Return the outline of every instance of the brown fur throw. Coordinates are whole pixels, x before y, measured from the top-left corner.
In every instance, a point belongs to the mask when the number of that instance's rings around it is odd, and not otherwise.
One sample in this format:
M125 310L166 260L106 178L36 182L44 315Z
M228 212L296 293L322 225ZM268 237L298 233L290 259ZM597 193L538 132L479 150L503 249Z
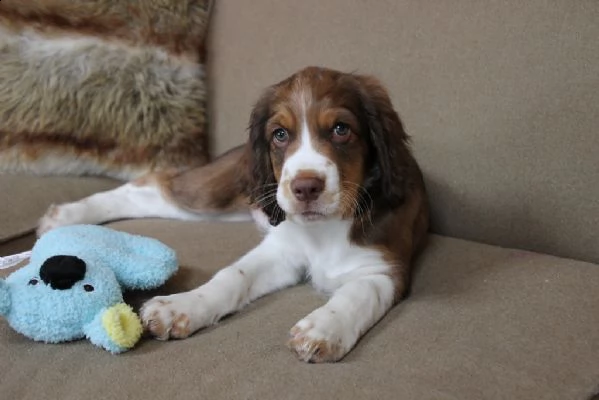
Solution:
M28 172L40 174L89 174L131 179L151 171L184 168L203 164L207 161L206 114L206 93L203 67L201 61L211 0L1 0L0 5L0 172Z

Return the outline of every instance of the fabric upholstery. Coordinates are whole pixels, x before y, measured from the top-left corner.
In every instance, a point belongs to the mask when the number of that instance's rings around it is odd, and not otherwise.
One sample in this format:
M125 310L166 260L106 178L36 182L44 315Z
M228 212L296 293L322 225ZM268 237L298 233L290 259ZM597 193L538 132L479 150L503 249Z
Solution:
M46 211L51 204L77 200L94 193L116 187L121 182L102 178L48 177L44 178L24 175L0 175L0 244L31 232L36 228L38 220ZM0 255L4 255L2 250L0 246Z
M419 261L411 297L393 310L360 341L356 349L337 365L309 365L299 361L285 346L288 328L326 300L309 286L298 286L261 299L243 311L185 340L164 342L147 339L129 353L113 356L85 341L56 345L34 343L13 332L0 319L0 358L3 364L0 385L5 398L37 399L42 392L47 398L78 399L91 396L106 399L170 398L245 399L367 398L424 400L435 399L539 399L556 400L588 398L599 382L599 359L595 350L599 339L599 291L599 268L595 265L528 252L505 249L432 235L429 249ZM215 271L236 259L261 239L250 223L181 223L150 220L118 223L113 226L127 231L156 237L177 250L182 266L178 274L160 291L129 294L129 300L135 304L155 293L169 293L192 288L208 279Z
M596 164L599 147L599 2L590 0L531 1L505 0L486 2L472 0L438 1L381 0L373 3L359 0L282 2L275 0L256 0L241 13L237 2L219 2L214 8L210 39L211 115L212 138L217 154L244 139L251 107L264 87L309 64L374 74L383 79L413 139L413 147L425 174L433 208L434 232L480 241L599 262L598 230L599 222L599 169Z
M84 341L53 346L34 343L13 332L0 319L0 397L19 399L60 398L149 399L361 399L366 398L411 400L588 399L599 391L599 291L599 265L539 253L599 262L597 226L599 221L599 170L597 166L599 104L599 3L591 0L473 1L348 0L300 1L254 0L250 2L219 1L215 4L210 27L208 54L211 141L215 155L244 140L249 113L262 88L311 63L376 75L386 84L410 134L417 157L424 170L433 210L434 235L419 261L411 296L387 315L339 365L307 365L296 360L284 346L290 326L326 300L307 286L300 286L260 299L247 309L183 341L160 342L146 339L135 350L120 356L112 356ZM261 239L252 225L141 220L115 223L113 227L158 238L176 249L183 267L160 291L128 293L128 301L137 306L150 296L192 289L254 246ZM30 231L49 203L75 199L113 182L94 180L11 178L0 176L0 233L6 237ZM33 239L31 235L0 245L3 254L26 249ZM496 247L450 237L446 235L500 245Z

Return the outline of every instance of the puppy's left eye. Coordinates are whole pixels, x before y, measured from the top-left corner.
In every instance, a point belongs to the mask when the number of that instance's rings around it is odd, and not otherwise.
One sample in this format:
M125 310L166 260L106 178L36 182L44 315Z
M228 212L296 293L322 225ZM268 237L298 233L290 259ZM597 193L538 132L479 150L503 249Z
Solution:
M27 283L30 285L34 286L38 284L38 280L34 278L33 278Z
M341 122L337 122L332 129L332 139L334 142L341 143L348 141L350 138L350 127L346 124Z

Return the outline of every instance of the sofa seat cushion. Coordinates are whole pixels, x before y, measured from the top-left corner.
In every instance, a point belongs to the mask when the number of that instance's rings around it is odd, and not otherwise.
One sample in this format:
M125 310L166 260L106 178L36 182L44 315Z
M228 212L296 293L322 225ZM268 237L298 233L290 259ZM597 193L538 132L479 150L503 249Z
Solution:
M73 177L39 177L23 175L0 174L0 228L0 244L31 232L36 229L39 218L44 214L50 204L62 203L77 200L97 192L107 190L115 187L123 183L111 179L87 177L83 178Z
M599 266L535 253L501 248L433 235L428 249L419 260L411 296L395 308L359 342L358 346L337 365L309 365L299 361L285 347L288 329L298 320L325 301L324 297L305 284L260 299L241 312L185 340L165 342L147 339L130 352L115 357L85 341L56 345L34 343L11 331L4 320L0 320L0 357L2 364L0 391L5 398L38 399L41 392L48 398L77 399L100 396L105 399L190 398L221 399L327 399L332 398L355 399L368 398L391 399L587 399L599 383L599 312ZM136 305L151 295L169 293L193 288L258 243L260 236L250 223L197 223L151 220L138 220L111 224L118 229L156 237L177 249L182 267L176 276L159 291L129 294L129 300Z

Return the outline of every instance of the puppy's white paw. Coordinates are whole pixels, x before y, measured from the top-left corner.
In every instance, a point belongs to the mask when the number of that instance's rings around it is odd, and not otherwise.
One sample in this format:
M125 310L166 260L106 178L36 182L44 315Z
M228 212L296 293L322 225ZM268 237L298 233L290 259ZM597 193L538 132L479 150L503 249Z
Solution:
M159 296L150 300L143 305L140 311L140 315L145 330L147 331L159 340L180 339L186 338L199 329L207 325L206 318L201 317L207 313L202 313L203 307L201 300L198 296L190 293L181 293L169 296Z
M336 316L334 311L323 307L316 310L300 321L290 330L290 338L288 342L288 347L297 355L300 360L313 363L334 362L339 360L349 352L354 341L350 338L352 332L348 332L341 320Z
M82 223L86 223L86 208L84 204L78 203L67 203L69 204L55 205L50 206L46 213L40 220L38 224L37 235L39 237L48 231L58 227Z

